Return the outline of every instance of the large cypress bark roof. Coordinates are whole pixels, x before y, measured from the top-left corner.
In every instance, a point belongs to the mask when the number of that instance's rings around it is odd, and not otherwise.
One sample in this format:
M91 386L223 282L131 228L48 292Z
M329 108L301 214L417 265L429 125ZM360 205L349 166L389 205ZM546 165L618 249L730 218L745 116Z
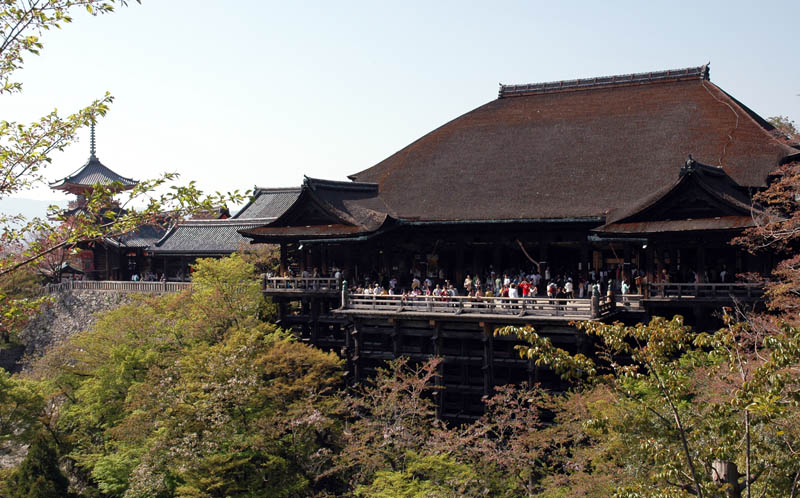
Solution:
M394 219L435 221L576 218L598 216L632 207L649 194L671 186L689 153L702 163L718 166L740 186L762 187L768 174L785 159L800 152L776 138L771 125L708 80L708 66L682 70L531 85L502 86L499 98L463 115L438 128L370 168L350 176L353 180L378 184L379 197Z

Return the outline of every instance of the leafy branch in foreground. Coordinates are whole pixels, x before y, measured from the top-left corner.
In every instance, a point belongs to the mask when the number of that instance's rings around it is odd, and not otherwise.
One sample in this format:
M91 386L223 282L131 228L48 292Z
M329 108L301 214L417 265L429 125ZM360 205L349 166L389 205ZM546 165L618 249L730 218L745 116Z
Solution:
M786 323L774 330L767 331L756 322L735 320L729 314L726 327L712 333L696 333L678 317L671 319L655 318L649 323L632 326L586 322L577 325L597 342L597 359L571 354L554 346L529 328L507 327L496 332L515 335L528 343L518 348L522 357L533 359L539 365L549 367L566 379L584 380L583 389L587 392L605 385L615 400L597 409L585 424L610 447L616 448L614 456L626 473L620 477L618 489L637 495L671 488L695 496L713 495L727 489L732 492L758 492L773 495L796 496L793 478L799 471L800 428L792 420L797 420L800 388L796 372L800 364L800 330ZM723 483L715 473L715 462L728 462L746 471L735 478L735 483Z

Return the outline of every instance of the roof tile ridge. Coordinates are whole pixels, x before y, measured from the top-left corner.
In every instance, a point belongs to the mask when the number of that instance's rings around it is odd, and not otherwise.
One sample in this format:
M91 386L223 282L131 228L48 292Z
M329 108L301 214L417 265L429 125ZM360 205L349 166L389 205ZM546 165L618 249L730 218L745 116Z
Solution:
M295 187L264 187L254 186L253 190L254 194L260 193L285 192L299 192L302 188L301 186Z
M313 178L306 176L304 178L304 185L315 191L316 187L329 188L333 188L345 190L378 191L379 184L372 182L346 181L332 180Z
M688 81L706 81L710 79L709 63L701 66L678 69L671 69L653 72L636 73L557 81L523 84L506 85L501 83L498 94L499 99L510 97L524 96L615 87L669 82Z

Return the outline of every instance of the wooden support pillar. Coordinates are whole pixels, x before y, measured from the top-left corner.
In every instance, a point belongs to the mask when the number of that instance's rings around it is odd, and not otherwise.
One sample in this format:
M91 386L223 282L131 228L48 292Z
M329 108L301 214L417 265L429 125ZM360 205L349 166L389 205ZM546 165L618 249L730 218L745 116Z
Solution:
M706 267L706 263L705 261L706 257L706 253L704 245L700 244L697 248L696 253L697 268L696 270L698 274L699 280L700 283L706 282L705 273Z
M588 242L582 242L580 248L580 262L581 266L580 271L580 276L588 281L589 279L590 253L590 248Z
M352 344L353 350L352 359L354 380L357 384L363 379L363 368L361 358L363 343L363 337L359 329L358 324L354 324L354 327L350 334L352 337Z
M287 318L288 314L288 303L284 298L279 298L277 303L278 307L278 321L281 322Z
M502 255L503 245L497 244L493 247L493 251L492 260L493 270L497 275L502 276L503 269L502 266L503 261L502 260Z
M482 339L483 345L483 364L482 368L483 374L483 392L484 396L491 396L493 391L494 383L494 376L493 337L493 330L490 324L482 322L480 325L483 329L483 335Z
M319 319L321 311L321 298L317 297L312 297L310 304L311 319L310 330L311 343L318 346L319 330Z
M473 280L475 280L475 277L478 276L481 271L482 261L482 249L478 246L474 246L472 249L472 256L471 275Z
M105 259L105 275L104 280L110 280L110 265L108 247L104 245Z
M656 282L656 278L658 271L654 259L654 255L655 251L652 242L650 242L645 249L645 268L647 281L650 283Z
M549 268L548 260L549 256L549 243L546 241L541 241L539 245L539 256L540 270L542 278L542 281L545 281L545 277L547 268ZM555 276L550 275L552 279ZM544 288L544 286L541 287Z
M390 323L393 325L393 329L390 337L391 337L393 357L396 359L400 357L402 348L402 338L401 333L400 324L399 320L390 319Z
M433 334L431 337L434 357L442 359L437 368L436 383L439 387L434 394L434 400L436 407L436 414L437 418L441 418L443 413L444 397L444 359L442 355L441 323L434 320L432 320L428 323L433 326Z
M311 332L308 319L307 318L311 315L310 302L308 297L303 297L301 300L301 314L303 317L303 321L301 327L301 336L304 338L308 338Z
M527 363L528 385L533 386L538 380L538 368L535 364L535 361L531 358Z
M279 270L280 276L284 276L284 273L288 271L287 260L287 244L283 241L280 245L280 265Z
M624 255L623 268L621 276L622 279L631 282L631 270L632 248L633 250L632 244L628 242L624 244Z
M463 241L458 241L456 249L456 267L454 273L454 281L452 282L455 287L458 288L462 285L465 277L464 270L464 262L465 250Z

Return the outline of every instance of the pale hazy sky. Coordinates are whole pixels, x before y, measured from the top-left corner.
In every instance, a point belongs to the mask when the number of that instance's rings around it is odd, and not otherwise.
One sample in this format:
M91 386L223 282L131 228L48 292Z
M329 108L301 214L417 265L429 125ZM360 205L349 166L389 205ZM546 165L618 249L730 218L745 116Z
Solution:
M117 99L107 117L99 121L97 155L103 163L123 175L141 180L163 171L175 171L207 190L298 185L304 175L338 180L370 166L446 122L497 97L498 83L526 83L688 67L711 62L711 80L762 116L785 115L800 122L800 67L796 41L797 1L726 2L576 2L431 2L305 2L230 0L146 0L97 19L80 12L73 24L46 34L42 56L29 56L25 70L18 75L25 87L22 96L0 97L3 119L29 121L55 108L68 113L109 91ZM51 181L67 175L86 162L88 147L88 129L81 142L55 157L46 174ZM42 189L20 197L61 200L64 196Z

